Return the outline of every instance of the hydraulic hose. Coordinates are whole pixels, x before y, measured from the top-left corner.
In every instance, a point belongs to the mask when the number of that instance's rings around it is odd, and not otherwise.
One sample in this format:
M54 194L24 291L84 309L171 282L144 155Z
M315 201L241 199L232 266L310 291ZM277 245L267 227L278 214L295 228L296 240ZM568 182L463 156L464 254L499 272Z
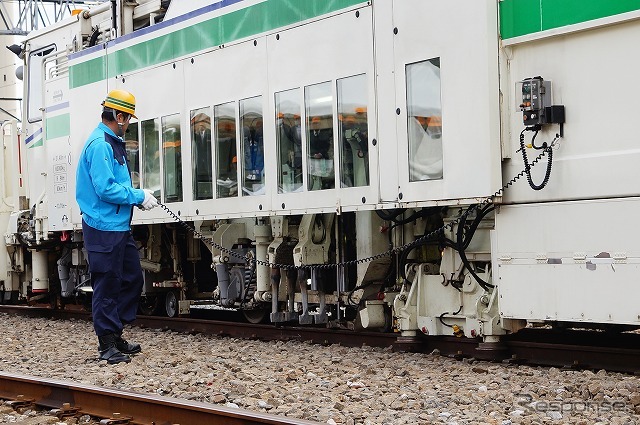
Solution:
M90 38L88 47L91 47L96 45L98 38L101 33L101 32L97 27L96 29L92 34Z
M459 222L456 241L457 250L462 261L465 267L476 280L483 289L488 290L496 286L480 278L471 265L466 255L465 250L469 245L478 226L483 218L496 208L494 204L486 204L477 214L469 229L465 234L464 227L466 221L466 217L470 211L465 212L463 219Z

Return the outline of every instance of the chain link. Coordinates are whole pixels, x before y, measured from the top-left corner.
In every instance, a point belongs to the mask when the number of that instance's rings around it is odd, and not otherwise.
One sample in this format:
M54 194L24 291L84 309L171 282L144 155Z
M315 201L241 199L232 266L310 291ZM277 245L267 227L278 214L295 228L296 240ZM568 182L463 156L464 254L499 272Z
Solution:
M494 198L501 196L503 192L526 174L527 169L525 168L491 196L487 198L480 203L469 206L464 213L447 224L411 242L365 258L329 264L316 264L300 265L282 264L274 263L238 253L215 242L213 238L209 238L184 221L164 204L159 202L160 207L179 224L188 231L192 233L199 238L206 244L227 254L234 257L247 262L253 267L255 264L270 267L285 269L329 269L341 267L341 268L375 261L379 259L397 254L405 250L446 231L447 229L452 230L456 224L473 212L490 203L494 203ZM559 138L557 137L529 164L528 168L535 166L554 146Z

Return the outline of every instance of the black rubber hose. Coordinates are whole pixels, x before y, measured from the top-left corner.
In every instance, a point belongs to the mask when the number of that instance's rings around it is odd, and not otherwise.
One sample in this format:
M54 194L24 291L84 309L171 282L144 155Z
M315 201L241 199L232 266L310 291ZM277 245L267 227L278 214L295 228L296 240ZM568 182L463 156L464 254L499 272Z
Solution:
M466 256L465 250L468 246L481 220L490 212L494 209L492 203L490 208L485 207L478 212L476 217L470 228L470 230L465 234L463 230L464 224L466 217L471 209L466 212L465 215L459 224L457 235L457 245L460 249L458 251L460 257L465 267L476 280L483 289L488 290L495 287L495 285L488 283L478 276Z
M397 216L401 214L406 210L404 209L395 209L388 211L388 212L384 210L375 210L376 213L381 219L389 221L394 221L397 217Z
M92 34L89 41L89 46L87 47L91 47L96 45L98 38L101 33L101 32L97 27L96 29Z

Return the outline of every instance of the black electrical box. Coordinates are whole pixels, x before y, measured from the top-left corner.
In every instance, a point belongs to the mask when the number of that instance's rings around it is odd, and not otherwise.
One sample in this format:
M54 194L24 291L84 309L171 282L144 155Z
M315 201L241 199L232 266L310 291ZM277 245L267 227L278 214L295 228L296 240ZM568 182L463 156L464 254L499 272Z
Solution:
M545 108L551 104L551 82L539 77L529 78L522 81L521 96L522 94L520 107L523 113L523 121L526 126L535 126L545 123Z
M544 124L565 124L565 110L564 105L554 105L550 106L544 108Z

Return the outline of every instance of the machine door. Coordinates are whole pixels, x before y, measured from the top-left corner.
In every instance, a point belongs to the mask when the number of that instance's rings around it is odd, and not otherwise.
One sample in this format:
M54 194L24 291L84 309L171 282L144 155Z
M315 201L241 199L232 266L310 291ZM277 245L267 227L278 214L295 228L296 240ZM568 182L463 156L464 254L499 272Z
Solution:
M43 138L46 155L46 182L48 217L48 223L51 231L72 230L72 208L75 204L75 180L74 175L76 166L72 153L70 138L70 116L68 59L65 51L59 54L53 53L43 61L43 67L44 77Z
M387 138L395 138L397 144L381 142L381 157L389 159L395 154L398 166L398 184L394 187L389 182L393 179L381 179L383 201L398 201L402 203L476 202L475 198L491 196L500 186L498 54L498 46L496 2L488 0L465 2L464 14L460 10L460 2L445 1L397 0L388 5L392 11L377 10L378 14L393 16L380 24L393 27L376 36L393 38L391 42L379 41L380 50L392 49L393 69L386 70L393 73L395 90L394 107L385 109L384 113L394 116L394 126L387 121L380 120Z

